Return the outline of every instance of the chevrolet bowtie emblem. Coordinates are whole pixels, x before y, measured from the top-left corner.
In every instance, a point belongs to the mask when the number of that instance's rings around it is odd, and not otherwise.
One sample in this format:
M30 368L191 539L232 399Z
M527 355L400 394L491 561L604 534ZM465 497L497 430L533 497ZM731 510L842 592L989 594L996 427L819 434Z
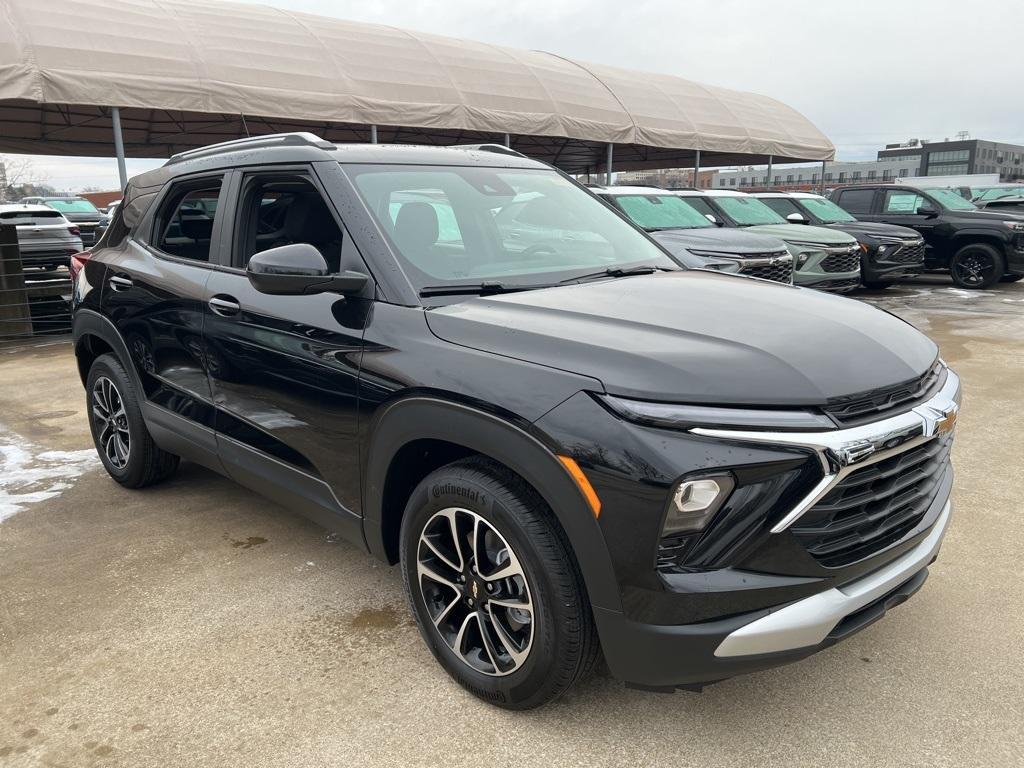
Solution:
M948 434L953 431L957 421L958 415L958 411L954 408L944 415L944 417L937 421L935 427L935 434L939 436Z
M476 598L478 597L478 586L477 582L474 581L472 584L472 589L473 597Z

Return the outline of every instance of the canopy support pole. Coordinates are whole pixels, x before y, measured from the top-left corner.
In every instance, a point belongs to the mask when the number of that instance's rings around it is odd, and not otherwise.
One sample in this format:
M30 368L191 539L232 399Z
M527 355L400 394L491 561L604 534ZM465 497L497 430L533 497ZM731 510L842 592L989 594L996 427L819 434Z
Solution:
M827 161L823 159L821 166L820 192L823 196L825 193L825 176Z
M377 126L372 124L370 127L370 140L372 144L378 144L378 139Z
M611 186L612 184L613 149L613 144L608 142L607 148L606 171L606 186Z
M773 161L773 155L769 155L768 160L766 185L766 188L770 188L773 181L772 177Z
M693 186L698 189L700 188L699 179L701 156L700 150L698 149L695 154L694 174L693 181Z
M111 111L113 135L119 175L120 187L122 191L126 188L128 179L127 178L126 164L119 108L115 106Z
M510 134L505 132L504 137L504 145L506 148L510 148Z

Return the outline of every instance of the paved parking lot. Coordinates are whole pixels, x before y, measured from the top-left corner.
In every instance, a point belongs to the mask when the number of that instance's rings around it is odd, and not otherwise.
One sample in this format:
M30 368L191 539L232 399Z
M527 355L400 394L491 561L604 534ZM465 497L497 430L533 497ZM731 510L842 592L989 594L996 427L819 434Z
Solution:
M954 453L956 519L927 585L915 598L849 641L796 665L723 682L700 694L642 694L600 675L547 709L524 714L503 713L480 703L451 683L425 650L406 611L399 574L229 481L194 466L185 466L172 481L146 492L125 491L107 477L92 453L80 385L68 343L0 355L0 766L183 766L602 765L745 766L840 765L1003 766L1024 764L1024 616L1019 585L1024 524L1021 461L1024 451L1024 283L974 293L952 289L944 278L923 278L915 284L861 296L908 319L935 339L965 382L965 403Z

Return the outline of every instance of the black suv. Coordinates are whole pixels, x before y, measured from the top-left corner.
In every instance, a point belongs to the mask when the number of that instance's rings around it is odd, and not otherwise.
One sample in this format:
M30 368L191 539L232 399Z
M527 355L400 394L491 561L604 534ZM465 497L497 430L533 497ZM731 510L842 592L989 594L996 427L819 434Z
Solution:
M1000 280L1017 281L1024 273L1024 216L1008 212L983 211L951 189L937 188L920 189L898 184L856 185L833 190L829 198L862 221L875 221L909 227L918 231L926 241L925 267L931 269L949 269L954 283L966 289L988 288Z
M861 282L869 288L882 289L888 287L898 280L914 277L922 271L924 263L924 242L922 236L912 229L878 222L862 222L828 199L816 194L804 192L765 192L752 194L790 222L836 229L856 237L861 251Z
M122 485L138 489L172 475L181 458L210 467L315 520L400 569L425 644L453 678L482 699L510 709L537 706L565 691L603 655L613 674L639 687L694 686L804 657L863 628L921 587L950 522L950 451L960 387L931 341L901 320L861 303L799 288L702 270L685 270L642 231L560 171L503 150L329 144L311 135L285 134L191 151L133 179L105 237L74 272L74 341L94 441L106 470ZM501 220L505 207L534 204L529 233ZM559 249L564 227L575 235Z

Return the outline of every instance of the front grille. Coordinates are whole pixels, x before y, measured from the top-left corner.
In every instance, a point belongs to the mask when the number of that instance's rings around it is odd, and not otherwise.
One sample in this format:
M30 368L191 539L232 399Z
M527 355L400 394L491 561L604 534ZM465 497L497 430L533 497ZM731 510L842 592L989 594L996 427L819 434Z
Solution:
M791 529L812 556L825 567L843 567L875 554L903 538L921 522L937 493L949 460L952 433L936 438L904 452L854 471L843 479L798 521Z
M894 254L886 257L886 260L906 264L922 264L924 260L925 247L923 241L910 245L905 245L898 249Z
M788 284L792 283L793 264L789 258L774 264L763 264L743 267L741 274L747 275L764 279Z
M822 270L826 272L833 273L851 272L859 269L860 261L859 250L847 251L849 252L834 253L823 259L820 264Z
M933 367L918 379L902 384L830 401L824 408L825 412L841 426L854 426L869 419L874 420L897 410L904 411L928 397L945 381L945 370L941 363L936 362Z

